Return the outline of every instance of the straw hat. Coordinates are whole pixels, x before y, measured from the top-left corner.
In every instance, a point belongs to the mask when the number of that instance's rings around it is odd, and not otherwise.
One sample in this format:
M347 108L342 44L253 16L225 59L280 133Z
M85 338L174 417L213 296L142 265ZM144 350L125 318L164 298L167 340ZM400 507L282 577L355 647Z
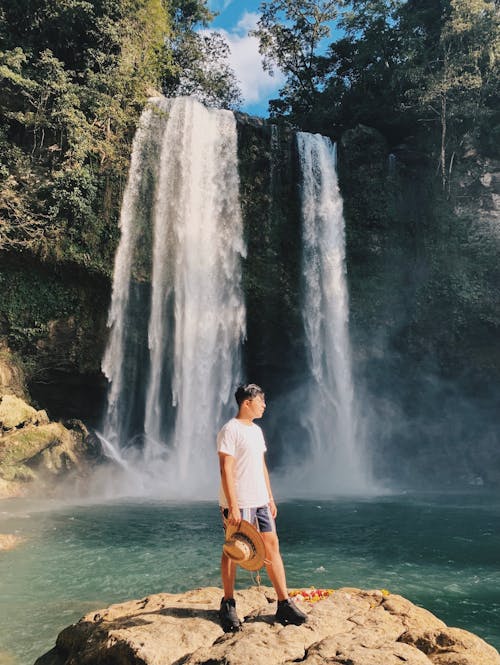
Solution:
M245 569L253 571L259 569L264 565L265 559L265 546L262 537L255 527L247 521L242 520L238 525L232 525L228 524L226 530L226 540L223 546L224 553L233 561Z

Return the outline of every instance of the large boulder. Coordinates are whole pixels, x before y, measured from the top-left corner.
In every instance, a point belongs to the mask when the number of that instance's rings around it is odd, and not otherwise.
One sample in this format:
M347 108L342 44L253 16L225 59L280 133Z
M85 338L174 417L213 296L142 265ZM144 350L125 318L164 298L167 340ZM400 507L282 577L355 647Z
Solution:
M47 421L40 424L29 423L6 432L0 438L0 498L26 494L31 492L50 494L57 488L57 481L67 477L70 472L79 475L86 475L89 469L89 454L91 447L87 430L82 423L73 423L71 430L60 423Z
M4 340L0 338L0 498L23 495L33 491L45 494L52 492L57 485L54 481L71 473L80 475L86 474L89 468L89 462L99 455L99 450L82 421L51 422L45 410L38 410L29 403L25 385L25 377L22 370L22 364L11 351Z
M364 591L357 589L340 589L327 599L312 605L302 604L309 617L305 626L284 626L274 623L275 595L270 588L253 588L236 592L238 612L245 620L242 630L235 634L224 634L219 625L217 615L222 590L215 588L204 588L180 594L160 594L116 605L90 613L60 633L54 648L36 661L35 665L172 665L273 665L303 662L312 665L324 663L348 665L500 665L500 654L474 634L449 627L430 613L399 596L388 595L378 591Z
M45 411L38 411L28 404L22 399L13 395L4 395L2 398L0 395L0 432L16 429L24 426L30 423L35 424L46 424L50 421Z

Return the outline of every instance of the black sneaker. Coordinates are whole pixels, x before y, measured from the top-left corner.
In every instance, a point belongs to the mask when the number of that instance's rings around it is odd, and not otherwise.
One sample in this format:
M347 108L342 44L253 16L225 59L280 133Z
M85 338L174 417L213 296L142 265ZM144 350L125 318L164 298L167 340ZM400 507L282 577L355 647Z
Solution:
M241 623L237 615L235 601L233 598L227 600L221 599L219 614L219 618L222 629L226 632L235 632L240 630Z
M307 615L300 610L290 598L282 601L278 601L278 608L275 616L275 620L283 625L293 624L294 625L302 625L307 619Z

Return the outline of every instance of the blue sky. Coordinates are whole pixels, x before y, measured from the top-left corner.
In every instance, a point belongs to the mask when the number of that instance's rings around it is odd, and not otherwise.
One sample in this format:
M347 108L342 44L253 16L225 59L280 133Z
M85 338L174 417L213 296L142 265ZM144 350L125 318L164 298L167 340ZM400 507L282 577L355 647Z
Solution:
M230 63L239 81L244 99L242 110L248 113L265 117L268 115L268 100L277 97L277 93L283 82L282 77L278 71L272 78L263 70L260 55L258 51L258 40L248 35L249 30L255 27L259 15L258 11L260 0L208 0L208 4L211 10L219 13L209 28L218 30L222 32L229 44L231 51Z

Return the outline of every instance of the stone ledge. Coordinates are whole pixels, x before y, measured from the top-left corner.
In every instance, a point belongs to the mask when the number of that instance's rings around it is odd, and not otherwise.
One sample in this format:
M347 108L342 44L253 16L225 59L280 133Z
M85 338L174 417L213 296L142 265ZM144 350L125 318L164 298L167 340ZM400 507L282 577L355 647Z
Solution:
M448 627L431 613L400 596L356 589L340 589L328 598L315 604L301 603L301 607L308 613L308 623L301 627L274 624L275 600L273 589L253 587L236 593L238 613L245 620L241 631L235 634L224 634L218 624L218 611L221 595L221 589L209 587L178 594L162 593L112 606L86 615L79 622L64 629L59 635L54 648L36 661L35 665L171 665L289 665L298 662L314 665L323 663L345 665L500 665L500 656L496 650L478 637L466 631Z

